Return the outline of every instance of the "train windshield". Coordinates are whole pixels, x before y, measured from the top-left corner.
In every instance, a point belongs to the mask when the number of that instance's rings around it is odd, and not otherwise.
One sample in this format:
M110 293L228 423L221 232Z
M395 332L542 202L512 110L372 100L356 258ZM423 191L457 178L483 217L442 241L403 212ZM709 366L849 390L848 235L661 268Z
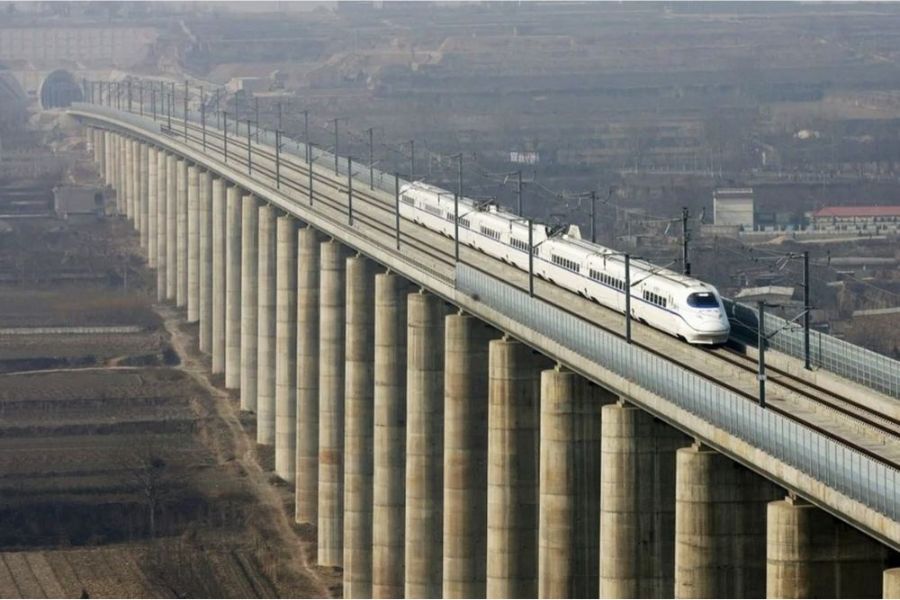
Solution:
M716 295L710 292L703 292L699 293L693 293L687 296L687 301L688 305L695 308L718 308L719 306Z

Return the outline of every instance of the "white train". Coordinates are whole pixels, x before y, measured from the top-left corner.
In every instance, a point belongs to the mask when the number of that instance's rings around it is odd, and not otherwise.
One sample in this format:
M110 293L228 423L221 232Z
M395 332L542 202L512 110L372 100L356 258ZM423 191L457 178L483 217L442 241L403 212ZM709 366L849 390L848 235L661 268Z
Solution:
M630 260L631 308L633 318L693 344L721 344L728 340L730 325L718 292L713 286L641 260ZM532 235L534 271L536 275L614 310L625 313L625 267L623 254L581 239L578 227L570 226L561 232L544 225L535 223ZM480 204L462 197L459 201L459 242L528 271L528 225L525 219L491 204ZM400 212L403 217L453 238L455 208L453 193L421 182L413 182L400 188Z

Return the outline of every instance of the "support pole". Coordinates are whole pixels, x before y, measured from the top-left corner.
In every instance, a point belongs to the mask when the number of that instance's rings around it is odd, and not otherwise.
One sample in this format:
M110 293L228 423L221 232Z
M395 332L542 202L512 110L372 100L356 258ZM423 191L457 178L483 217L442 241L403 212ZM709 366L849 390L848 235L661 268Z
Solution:
M765 408L766 404L766 390L765 386L766 382L765 348L767 340L765 332L765 301L757 301L758 313L758 370L759 396L758 400L761 407Z
M810 282L809 259L809 251L803 251L803 278L804 300L804 353L805 369L811 370L810 342Z
M227 112L223 112L223 144L224 162L227 163L228 161L228 142L227 119Z
M348 156L348 178L347 182L348 188L347 187L348 199L348 222L349 226L353 227L353 191L352 168L352 158Z
M338 131L338 118L333 119L334 127L334 149L333 153L334 157L334 171L337 176L338 172L338 144L339 140Z
M528 227L528 242L529 258L528 262L529 280L529 293L530 297L534 297L534 256L533 233L533 220L530 218L527 219Z
M247 162L248 174L252 174L252 150L251 127L251 123L250 119L247 119Z
M591 205L590 212L590 239L592 243L596 243L596 191L591 190L590 195L590 201Z
M280 189L280 162L281 140L281 132L278 128L275 132L275 169L276 189Z
M690 239L688 226L689 212L687 207L683 207L682 210L682 262L683 274L687 276L691 275L691 268L688 257L688 247Z
M394 192L395 210L395 237L396 249L400 251L400 205L399 182L399 174L395 172L395 188Z
M631 330L631 322L632 318L631 307L631 285L630 262L630 255L626 253L624 256L625 264L625 301L626 341L629 345L632 341Z
M373 133L374 129L371 127L367 130L369 135L369 164L370 186L370 190L374 190L374 164L373 141Z

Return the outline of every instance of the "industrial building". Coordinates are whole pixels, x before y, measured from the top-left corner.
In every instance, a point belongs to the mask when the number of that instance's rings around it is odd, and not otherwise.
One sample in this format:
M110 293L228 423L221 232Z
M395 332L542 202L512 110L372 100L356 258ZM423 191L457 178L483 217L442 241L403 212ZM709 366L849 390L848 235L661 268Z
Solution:
M737 227L741 230L752 231L754 226L754 193L752 188L721 188L715 190L713 194L714 206L714 222L716 226L726 226Z
M900 205L893 206L836 206L823 208L811 214L810 219L810 225L815 231L832 232L847 232L869 234L880 234L897 233L900 229Z

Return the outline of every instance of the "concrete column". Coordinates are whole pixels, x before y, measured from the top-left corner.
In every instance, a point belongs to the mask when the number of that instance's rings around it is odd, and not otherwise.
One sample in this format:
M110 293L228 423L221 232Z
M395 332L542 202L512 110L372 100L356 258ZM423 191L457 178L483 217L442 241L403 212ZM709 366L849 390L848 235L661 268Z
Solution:
M258 314L257 310L258 292L258 256L259 204L255 197L249 194L243 196L241 226L242 231L241 256L241 364L240 399L241 411L257 412Z
M275 424L276 420L275 393L276 304L276 222L275 211L272 206L265 204L259 208L258 261L258 273L257 322L258 326L257 395L257 443L267 445L275 445Z
M676 457L675 581L675 598L750 597L763 597L765 593L765 505L769 501L784 494L774 485L712 449L696 444L677 450Z
M488 349L490 340L497 336L497 331L470 315L454 314L445 318L444 421L443 543L443 581L442 594L444 598L484 598L486 593L485 576L486 570L488 369Z
M212 201L213 175L208 171L204 171L199 176L199 278L200 282L199 297L199 316L200 320L199 333L199 349L207 354L211 353L212 345L213 299L213 259L212 230L213 224Z
M144 251L149 253L149 179L150 175L149 170L149 145L143 143L139 143L139 159L140 185L138 197L139 199L139 209L138 213L139 219L140 243L141 247Z
M616 398L574 373L558 367L541 373L540 455L538 575L539 597L544 598L582 598L597 597L599 581L599 496L601 408Z
M192 164L188 167L187 180L187 206L188 212L187 235L187 253L188 257L187 272L187 322L197 322L199 318L199 261L200 257L199 248L199 168Z
M767 538L766 551L766 598L879 598L884 590L882 571L887 552L885 547L857 530L801 499L790 497L768 503L766 527ZM887 594L883 597L898 597Z
M151 268L157 268L158 250L158 232L157 228L158 218L158 150L154 147L148 145L148 151L147 164L148 168L147 217L146 221L148 266Z
M186 307L187 301L187 287L188 275L187 271L188 259L188 231L187 227L188 221L187 188L187 162L179 158L176 163L176 208L177 212L176 227L176 253L177 267L176 290L176 306L181 307Z
M157 154L157 249L157 301L162 302L167 299L168 279L168 234L167 230L168 218L167 186L168 158L166 152L160 150Z
M276 375L275 472L288 483L295 483L296 459L296 392L297 292L297 222L293 217L285 215L277 218L276 277Z
M223 374L225 370L226 338L225 326L226 320L226 187L225 182L216 176L213 180L212 197L212 303L212 324L211 328L212 338L212 365L211 369L213 374Z
M600 598L671 598L674 594L675 481L675 451L689 441L682 433L634 406L621 402L602 407L602 426L600 481Z
M320 239L318 233L309 226L298 230L297 321L297 397L295 515L295 522L317 524L318 483L319 373L319 301L320 279Z
M407 311L408 282L398 275L390 272L376 275L375 282L374 430L373 519L373 598L401 598L404 594L405 560L404 562L406 409Z
M166 210L166 242L167 264L166 293L166 300L176 301L178 271L177 250L177 220L178 216L177 205L177 158L170 153L167 157Z
M124 161L123 166L124 170L123 185L124 188L123 195L125 203L125 213L128 220L134 223L134 207L133 203L134 199L134 153L133 151L134 141L125 137L123 146L124 148Z
M103 162L103 174L104 180L107 186L112 186L113 179L112 140L112 134L107 131L102 131L103 147L103 153L104 157Z
M547 364L528 347L515 340L506 338L490 342L489 375L488 460L487 575L486 591L488 598L537 598L538 551L538 530L539 372Z
M226 313L225 334L226 338L225 351L225 388L236 389L240 384L241 320L241 270L241 190L235 186L229 186L227 190L226 211Z
M119 134L117 146L117 190L121 200L121 214L128 219L128 206L127 173L127 149L127 139Z
M882 598L889 599L895 599L900 598L900 567L896 567L885 570L883 574L883 585Z
M374 272L372 263L359 255L346 259L345 402L343 592L344 598L370 598L372 593L373 428L374 356Z
M130 219L135 230L139 231L140 222L139 221L139 186L140 168L139 162L140 154L138 140L130 139L128 145L128 196L130 215Z
M408 295L407 362L407 425L405 491L405 598L440 598L442 591L443 440L444 396L443 347L445 307L444 300L422 291Z
M320 355L319 374L319 475L318 502L318 564L322 566L343 566L343 472L345 356L345 265L346 252L337 241L322 242L320 249L320 320L319 351Z

